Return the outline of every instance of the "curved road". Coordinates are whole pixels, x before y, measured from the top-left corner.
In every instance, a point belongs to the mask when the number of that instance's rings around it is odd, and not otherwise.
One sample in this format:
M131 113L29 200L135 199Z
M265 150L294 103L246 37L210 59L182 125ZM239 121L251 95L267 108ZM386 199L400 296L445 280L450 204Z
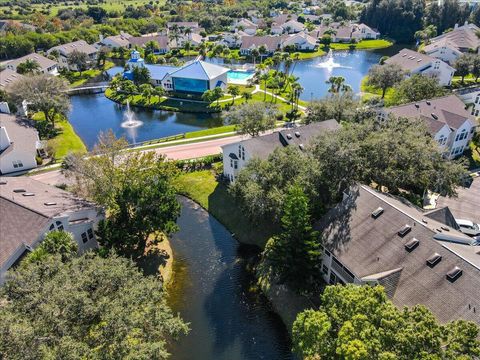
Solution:
M169 146L148 150L141 150L144 151L154 151L165 156L169 159L175 160L188 159L218 154L221 152L221 146L232 143L234 143L247 138L246 136L240 136L238 135L225 138L205 141L189 144ZM60 170L55 170L46 172L31 176L32 178L51 185L59 185L67 182Z

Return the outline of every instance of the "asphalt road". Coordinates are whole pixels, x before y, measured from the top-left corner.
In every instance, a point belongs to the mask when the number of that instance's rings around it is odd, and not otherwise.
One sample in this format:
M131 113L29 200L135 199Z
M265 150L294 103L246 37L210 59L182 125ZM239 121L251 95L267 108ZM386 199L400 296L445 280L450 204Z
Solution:
M221 146L227 144L234 143L246 138L243 136L232 136L226 138L204 141L196 143L180 145L158 148L150 150L143 150L146 151L154 151L157 153L165 155L168 159L177 160L188 159L213 155L221 153ZM46 172L31 176L32 178L51 185L57 185L67 183L67 181L59 169L54 171Z

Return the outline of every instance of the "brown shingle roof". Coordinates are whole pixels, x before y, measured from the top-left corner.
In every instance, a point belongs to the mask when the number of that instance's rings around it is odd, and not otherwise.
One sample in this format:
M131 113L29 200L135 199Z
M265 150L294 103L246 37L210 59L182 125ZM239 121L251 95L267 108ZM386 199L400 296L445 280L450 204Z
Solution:
M87 43L87 42L83 40L79 40L73 42L53 47L53 48L49 49L49 53L50 52L55 49L65 56L67 56L71 53L75 51L88 54L89 55L97 52L98 50L93 46Z
M134 46L144 46L147 42L152 41L156 42L158 44L160 49L164 49L168 48L169 44L169 41L168 36L160 35L151 35L149 36L132 37L128 39L129 43Z
M11 143L9 147L0 152L0 162L1 160L1 156L17 149L21 149L21 151L35 156L37 149L36 143L39 139L37 130L33 126L30 121L19 119L14 116L0 113L0 127L5 127Z
M5 88L19 80L21 80L24 76L17 73L13 70L9 69L6 69L0 72L0 87Z
M426 66L432 63L435 59L425 54L422 54L409 49L403 49L397 54L389 58L384 62L387 64L395 64L400 66L404 70L408 71L412 71L421 67Z
M11 65L15 67L16 67L20 64L26 62L24 61L31 60L36 61L39 65L41 69L46 69L53 66L58 64L57 62L39 54L35 53L31 53L22 57L12 60L8 62L7 66Z
M286 37L284 36L242 36L241 41L242 42L241 47L243 49L248 49L252 47L256 47L257 48L263 45L267 48L268 51L275 51L281 48L282 44Z
M330 211L314 227L322 233L325 247L358 278L367 278L390 271L398 278L390 278L388 283L391 299L398 307L425 304L442 323L458 319L470 320L480 324L480 258L478 246L463 245L433 239L440 235L454 237L467 241L472 240L450 227L448 231L441 229L446 226L432 219L426 218L424 213L410 204L401 202L394 198L377 192L366 186L358 186L351 189L350 196ZM456 280L451 282L446 279L446 274L455 266L461 267L463 274ZM427 266L426 261L434 252L443 256L440 262L433 267ZM405 244L415 237L420 241L419 245L410 252L405 250ZM402 238L396 233L406 224L411 225L411 231ZM385 211L375 220L370 213L381 206ZM476 314L472 308L477 308Z

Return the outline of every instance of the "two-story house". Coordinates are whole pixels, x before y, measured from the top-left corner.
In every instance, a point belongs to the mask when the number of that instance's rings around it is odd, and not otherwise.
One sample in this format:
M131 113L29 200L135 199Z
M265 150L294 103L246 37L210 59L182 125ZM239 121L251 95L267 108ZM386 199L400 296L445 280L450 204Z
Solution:
M104 217L102 209L91 202L79 198L68 192L27 177L1 177L0 182L0 235L0 284L4 282L5 273L20 260L23 256L41 243L47 233L54 230L61 230L72 233L81 253L98 246L95 235L95 230L99 221Z
M421 304L429 308L441 323L462 319L480 323L480 248L473 239L460 232L452 214L448 208L440 208L429 212L425 212L404 200L376 191L365 185L355 185L345 193L343 201L328 212L314 227L321 234L323 246L322 272L320 276L329 284L339 284L351 283L370 286L379 285L383 286L387 295L398 308Z
M440 85L445 86L449 86L456 70L442 60L408 49L403 49L397 54L389 58L385 62L385 64L396 64L407 73L407 76L415 74L420 74L426 76L433 77L437 79Z
M69 64L69 56L74 52L86 53L89 66L94 65L96 60L98 49L83 40L79 40L77 41L53 47L47 51L48 56L54 51L58 53L58 62L60 68L66 68L73 71L78 71L76 64Z
M379 109L379 118L387 122L389 116L409 118L424 121L431 135L438 143L444 152L445 156L449 158L454 158L461 155L468 147L468 145L476 129L477 123L474 117L470 114L462 100L455 95L450 95L403 105Z
M480 38L476 35L480 30L480 28L474 24L470 24L467 21L463 26L459 26L456 24L454 29L450 31L431 39L429 44L425 46L424 50L429 56L437 58L451 64L462 54L471 52L478 53L480 52Z
M223 173L225 178L232 182L234 181L237 175L246 165L252 158L256 158L265 159L277 148L289 146L297 146L302 152L312 139L321 134L328 131L336 131L339 127L337 120L326 120L328 121L318 122L272 133L252 138L235 143L229 144L222 146L223 160Z
M463 101L471 115L475 117L480 117L480 87L469 87L471 88L458 89L453 92Z
M11 70L16 71L18 66L28 61L32 61L38 63L38 69L36 69L36 73L37 72L45 74L58 75L58 62L50 59L42 55L36 53L32 53L22 57L12 60L6 63L6 68Z

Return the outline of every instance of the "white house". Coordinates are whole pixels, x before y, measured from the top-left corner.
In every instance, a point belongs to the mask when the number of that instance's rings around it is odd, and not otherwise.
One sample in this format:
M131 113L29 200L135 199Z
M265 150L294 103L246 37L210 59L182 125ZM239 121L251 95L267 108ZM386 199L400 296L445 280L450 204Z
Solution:
M232 30L237 31L242 31L248 35L255 35L256 31L260 27L252 21L248 19L243 18L238 20L237 20L231 28Z
M0 227L1 231L0 242L0 284L4 282L6 272L14 265L27 253L39 245L47 233L54 230L61 230L72 233L77 244L80 253L98 246L95 235L98 222L104 217L102 209L94 204L76 197L72 194L56 187L45 184L28 177L0 177Z
M380 37L380 33L372 28L365 24L361 23L362 24L352 24L352 32L351 37L357 40L364 40L377 39Z
M291 46L295 47L296 50L313 51L318 47L317 40L313 37L303 32L298 33L290 35L285 40L282 45L284 47Z
M211 90L217 87L224 89L226 88L228 80L227 74L231 69L199 60L192 61L180 67L153 65L145 64L138 51L132 51L131 58L128 63L130 68L137 66L148 68L150 72L151 82L154 86L161 86L167 91L202 94L207 90ZM126 71L123 77L132 79L132 71Z
M70 70L77 71L76 65L68 65L68 59L70 54L76 51L87 55L89 65L93 65L96 60L97 55L98 51L94 46L89 44L83 40L79 40L77 41L53 47L46 52L49 56L53 51L57 51L59 54L59 68L66 68Z
M233 33L229 32L226 32L222 33L220 42L218 43L224 45L230 48L239 48L241 45L242 41L242 37L247 36L251 36L245 32L240 30Z
M449 209L443 208L427 212L390 195L378 192L365 185L352 186L344 195L343 201L329 211L314 227L322 236L322 250L321 275L328 284L341 284L350 283L369 286L381 285L392 302L399 308L415 306L421 304L429 308L441 323L445 323L461 319L480 323L478 312L480 305L480 247L473 245L473 239L461 233Z
M292 34L301 32L305 30L305 26L301 23L296 20L294 20L292 19L280 25L279 25L282 29L284 33Z
M146 44L153 41L157 47L154 51L154 54L164 54L170 51L170 44L168 36L164 35L145 35L137 37L131 37L128 39L129 43L128 47L131 48L139 47L144 48Z
M313 30L309 32L310 35L318 39L322 37L327 34L330 35L332 42L340 42L345 43L350 42L353 40L359 41L364 40L378 39L380 36L379 32L362 23L358 24L354 23L334 22L336 23L324 24L318 26Z
M27 60L34 61L39 65L39 69L36 70L39 72L45 74L58 75L58 65L57 61L52 60L42 55L36 53L32 53L10 61L6 64L6 68L17 72L17 67L21 64L26 62Z
M311 140L322 133L328 131L334 131L339 128L339 124L334 120L328 120L277 132L252 138L235 143L229 144L222 146L223 160L223 174L228 180L233 182L238 174L252 158L256 158L265 159L277 148L289 146L296 146L302 150L306 147Z
M462 100L455 95L449 95L441 97L403 105L381 109L379 113L379 120L388 121L388 116L402 117L416 119L420 121L424 121L430 133L442 149L446 157L450 158L454 158L461 155L467 149L476 129L477 123L474 117L465 109L466 107Z
M453 30L431 39L429 45L425 46L424 50L426 54L444 61L451 64L463 53L474 52L479 53L480 49L480 39L477 35L480 28L474 24L470 24L467 22L462 26L458 26L458 23Z
M14 116L0 113L0 174L7 174L31 169L37 167L36 157L40 149L43 149L43 142L40 141L37 130L32 125L29 121L19 119Z
M385 62L385 64L395 64L399 66L410 75L419 74L436 78L441 86L450 86L455 71L456 70L443 61L425 54L422 54L409 49L403 49L397 54L389 58Z
M466 88L453 91L463 102L472 116L479 117L480 115L480 87L475 87L471 88Z
M133 36L129 34L124 32L122 32L118 35L116 35L105 37L102 35L100 35L100 40L97 47L105 46L112 49L115 48L124 48L128 47L130 43L129 40Z
M271 55L276 51L280 51L283 47L283 43L286 38L286 35L282 35L278 36L243 36L241 40L240 55L249 55L253 49L258 49L263 45L267 50L267 54Z

